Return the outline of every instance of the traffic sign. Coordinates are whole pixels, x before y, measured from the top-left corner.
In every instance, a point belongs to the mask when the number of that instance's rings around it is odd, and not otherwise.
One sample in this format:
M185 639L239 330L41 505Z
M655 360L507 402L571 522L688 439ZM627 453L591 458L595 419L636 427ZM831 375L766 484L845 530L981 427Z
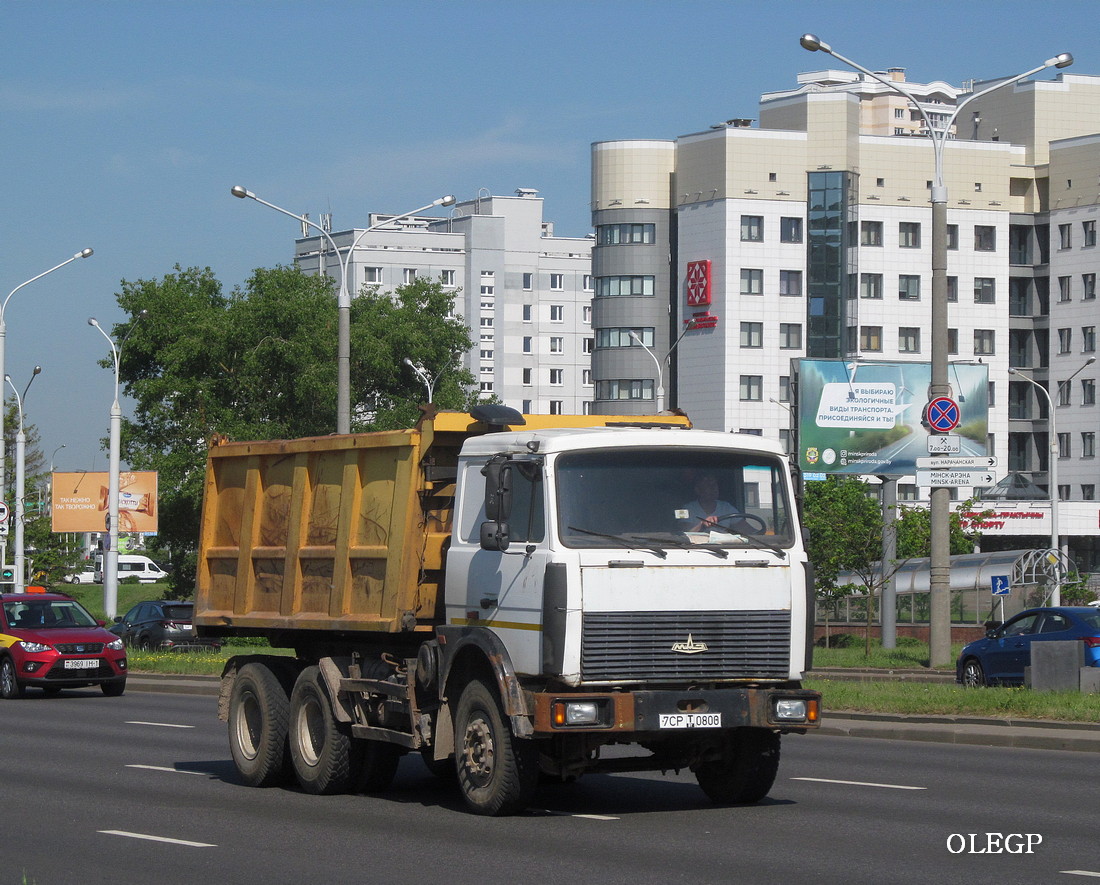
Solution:
M991 577L991 592L993 596L1006 596L1010 595L1010 588L1009 577L1005 575L996 575Z
M997 475L991 471L943 470L918 470L916 472L916 486L931 487L960 487L993 486L998 480Z
M958 427L961 416L959 406L952 398L941 396L931 400L927 406L925 416L929 427L935 431L948 432Z
M9 513L9 509L6 503L0 501L0 523L5 522L7 519Z
M916 468L921 469L986 470L990 470L998 465L998 459L994 456L977 456L975 457L935 457L919 458L915 459Z
M929 454L957 454L960 450L960 437L955 434L937 434L935 435L929 435L927 439L927 450Z

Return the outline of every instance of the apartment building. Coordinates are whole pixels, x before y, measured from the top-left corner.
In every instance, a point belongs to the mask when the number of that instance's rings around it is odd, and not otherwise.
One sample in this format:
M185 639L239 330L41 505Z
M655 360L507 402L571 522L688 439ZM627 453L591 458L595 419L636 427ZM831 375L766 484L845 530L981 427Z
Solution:
M666 407L682 408L703 428L768 435L791 445L791 359L930 361L932 144L903 98L856 74L817 72L800 78L798 88L761 97L758 126L741 119L669 140L600 142L592 147L593 273L595 411L653 411L663 387ZM1095 225L1100 207L1100 77L1061 74L1055 79L1020 83L974 101L957 121L944 155L948 210L949 353L951 361L985 364L989 373L988 451L999 459L1001 472L1024 473L1041 489L1050 482L1051 424L1056 422L1060 524L1082 569L1100 570L1093 541L1100 532L1095 441L1100 415L1094 396L1100 365L1087 362L1095 347L1097 255ZM945 123L961 90L942 84L905 84L932 113L933 126ZM1005 519L1005 534L1041 536L1050 532L1049 501L1025 519ZM927 498L911 478L900 479L902 499ZM1025 376L1052 392L1056 406L1053 423L1042 395ZM883 76L898 80L905 74L896 68Z
M593 288L591 269L592 238L554 237L553 222L543 221L543 200L534 189L519 188L513 196L483 195L454 205L446 218L417 216L384 225L387 215L371 214L367 227L330 233L342 260L355 243L348 271L348 286L354 294L371 285L388 292L421 276L438 281L455 293L455 312L466 320L476 346L462 358L485 396L496 395L499 400L528 414L589 413L593 389L590 360L593 344L590 317ZM322 256L327 274L339 275L337 260L326 237L312 236L296 240L295 261L305 273L317 273ZM380 229L363 233L377 223Z

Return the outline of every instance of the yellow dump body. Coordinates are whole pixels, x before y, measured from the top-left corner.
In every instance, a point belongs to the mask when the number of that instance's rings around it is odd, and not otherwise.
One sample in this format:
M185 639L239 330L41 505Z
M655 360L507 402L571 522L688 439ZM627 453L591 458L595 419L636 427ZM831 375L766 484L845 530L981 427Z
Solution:
M209 452L203 503L194 623L215 633L297 630L368 631L387 633L431 630L443 617L443 550L452 528L456 462L463 440L490 429L467 414L443 412L426 417L412 430L284 440L213 444ZM593 426L621 423L673 423L691 426L685 417L525 416L526 424L509 430Z

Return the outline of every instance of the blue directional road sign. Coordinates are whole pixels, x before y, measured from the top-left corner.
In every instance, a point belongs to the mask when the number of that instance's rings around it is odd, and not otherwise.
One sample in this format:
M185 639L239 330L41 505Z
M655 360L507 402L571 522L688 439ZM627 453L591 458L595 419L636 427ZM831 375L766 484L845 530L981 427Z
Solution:
M991 576L991 591L993 596L1006 596L1010 595L1010 590L1009 577L1001 575Z
M926 410L926 417L928 425L931 429L941 432L948 432L955 429L959 424L961 415L958 404L952 398L940 396L930 401Z

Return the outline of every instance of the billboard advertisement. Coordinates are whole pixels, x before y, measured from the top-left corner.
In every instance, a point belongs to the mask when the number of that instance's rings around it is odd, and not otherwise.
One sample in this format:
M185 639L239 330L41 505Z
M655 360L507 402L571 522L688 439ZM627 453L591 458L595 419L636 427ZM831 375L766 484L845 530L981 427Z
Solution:
M109 474L105 472L54 472L52 486L52 532L102 532L106 530L109 494ZM119 492L119 532L157 533L158 529L157 520L157 473L153 471L125 471L120 473Z
M930 363L797 359L797 407L799 462L805 474L841 473L903 476L916 474L916 459L928 456L928 430L923 422L931 376ZM952 400L957 404L957 427L951 432L959 437L961 456L987 456L988 400L988 366L978 363L951 363L948 374Z

